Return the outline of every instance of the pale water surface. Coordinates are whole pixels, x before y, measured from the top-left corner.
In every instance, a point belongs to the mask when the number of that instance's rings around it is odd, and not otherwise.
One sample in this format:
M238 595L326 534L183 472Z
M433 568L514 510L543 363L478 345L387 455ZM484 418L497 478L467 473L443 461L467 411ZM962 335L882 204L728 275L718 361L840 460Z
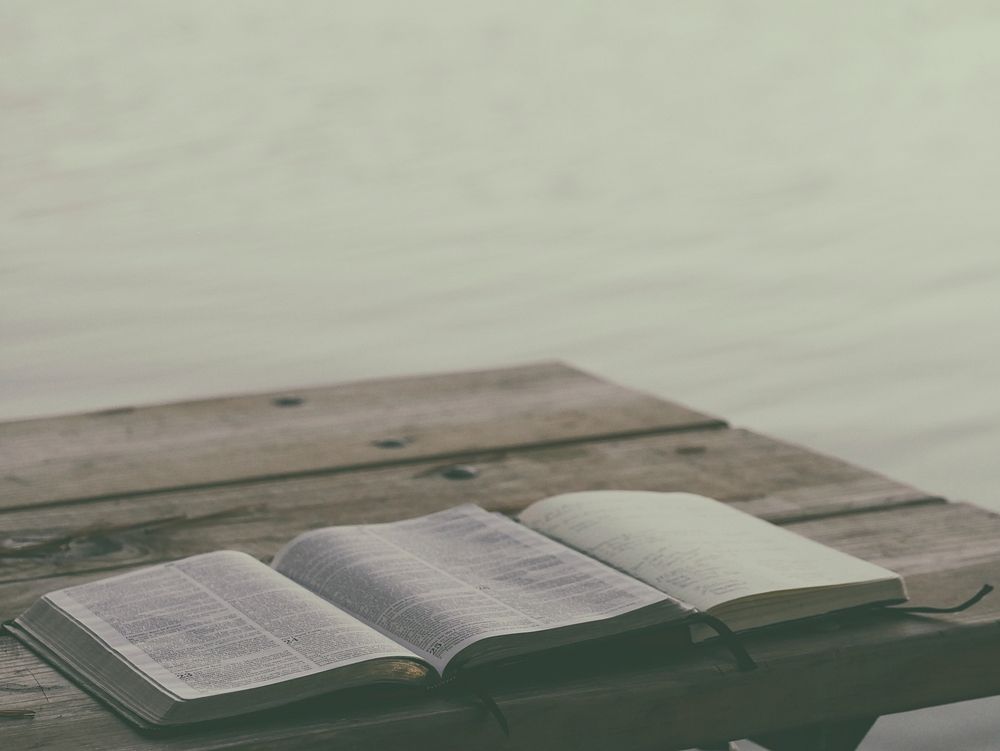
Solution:
M166 0L72 3L0 2L0 305L2 313L1 419L417 372L490 367L554 357L774 435L844 457L930 490L1000 508L995 455L1000 445L1000 353L996 350L1000 281L1000 6L990 2L778 3L360 3ZM997 701L984 701L881 719L864 750L998 749Z

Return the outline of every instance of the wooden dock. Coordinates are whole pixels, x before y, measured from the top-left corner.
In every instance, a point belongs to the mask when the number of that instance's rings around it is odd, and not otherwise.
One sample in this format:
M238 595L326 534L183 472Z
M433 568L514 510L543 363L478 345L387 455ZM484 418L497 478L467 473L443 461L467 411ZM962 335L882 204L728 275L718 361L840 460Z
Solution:
M383 380L288 392L109 411L0 425L0 620L14 617L45 592L140 566L222 548L235 548L265 558L299 531L323 525L393 520L469 502L511 513L548 494L596 488L686 490L711 496L903 574L915 604L948 605L962 600L985 582L1000 584L1000 516L979 508L945 500L839 460L726 424L720 419L613 385L559 363L544 363L500 370ZM163 735L139 734L5 634L0 637L0 748L7 749L362 749L679 749L753 736L776 750L852 749L877 715L1000 693L1000 596L993 595L963 614L923 616L884 612L855 613L759 633L745 639L760 669L740 673L725 650L706 644L609 667L599 663L498 677L494 696L511 723L512 736L505 739L481 707L460 697L337 696L239 721Z

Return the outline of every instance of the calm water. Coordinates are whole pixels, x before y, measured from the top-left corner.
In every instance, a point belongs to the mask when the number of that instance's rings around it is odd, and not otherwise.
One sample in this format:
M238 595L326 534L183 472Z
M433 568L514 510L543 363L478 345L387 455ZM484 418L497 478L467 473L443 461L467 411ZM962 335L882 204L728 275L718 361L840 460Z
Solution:
M0 419L262 389L276 389L394 374L496 366L558 356L610 378L849 459L933 491L1000 508L994 488L1000 433L998 326L1000 195L1000 7L985 3L851 3L805 8L793 3L580 5L425 3L419 5L177 1L53 4L7 0L0 5L0 295L3 344ZM884 718L862 748L874 751L998 748L997 701Z

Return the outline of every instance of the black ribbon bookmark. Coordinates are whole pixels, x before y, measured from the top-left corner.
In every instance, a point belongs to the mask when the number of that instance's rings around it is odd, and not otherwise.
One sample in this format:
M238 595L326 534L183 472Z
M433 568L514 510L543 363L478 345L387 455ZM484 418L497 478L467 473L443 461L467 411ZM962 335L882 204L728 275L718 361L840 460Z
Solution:
M481 685L470 678L466 676L459 679L457 684L477 698L492 716L496 721L504 735L509 738L510 734L508 721L492 696Z
M439 690L448 686L454 686L466 692L476 699L488 712L494 719L505 737L510 737L509 723L502 711L490 693L480 684L466 674L457 674L427 687L428 692Z
M703 623L713 629L718 635L723 645L727 647L733 656L740 670L745 672L755 670L758 666L746 649L739 638L723 621L716 617L703 612L693 615L692 620Z
M981 588L971 597L965 601L957 605L949 607L913 606L888 606L887 609L900 612L913 613L928 613L945 614L962 612L972 607L982 600L983 598L994 590L993 586L989 584L983 584Z

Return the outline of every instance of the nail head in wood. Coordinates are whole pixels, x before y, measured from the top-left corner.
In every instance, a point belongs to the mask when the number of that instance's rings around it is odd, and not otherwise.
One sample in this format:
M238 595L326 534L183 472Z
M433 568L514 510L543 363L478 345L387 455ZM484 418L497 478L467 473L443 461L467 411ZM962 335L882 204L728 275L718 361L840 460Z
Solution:
M378 439L372 442L372 445L378 448L387 449L396 449L405 447L411 442L410 439L404 438L395 437L391 438Z
M467 465L456 465L446 468L441 471L441 475L446 478L452 480L463 480L472 479L478 476L479 470L475 467Z
M28 709L17 709L13 710L0 710L0 718L7 719L30 719L35 717L35 711Z
M681 446L675 449L675 453L685 455L701 454L706 452L706 447L699 445L689 445L687 446Z

